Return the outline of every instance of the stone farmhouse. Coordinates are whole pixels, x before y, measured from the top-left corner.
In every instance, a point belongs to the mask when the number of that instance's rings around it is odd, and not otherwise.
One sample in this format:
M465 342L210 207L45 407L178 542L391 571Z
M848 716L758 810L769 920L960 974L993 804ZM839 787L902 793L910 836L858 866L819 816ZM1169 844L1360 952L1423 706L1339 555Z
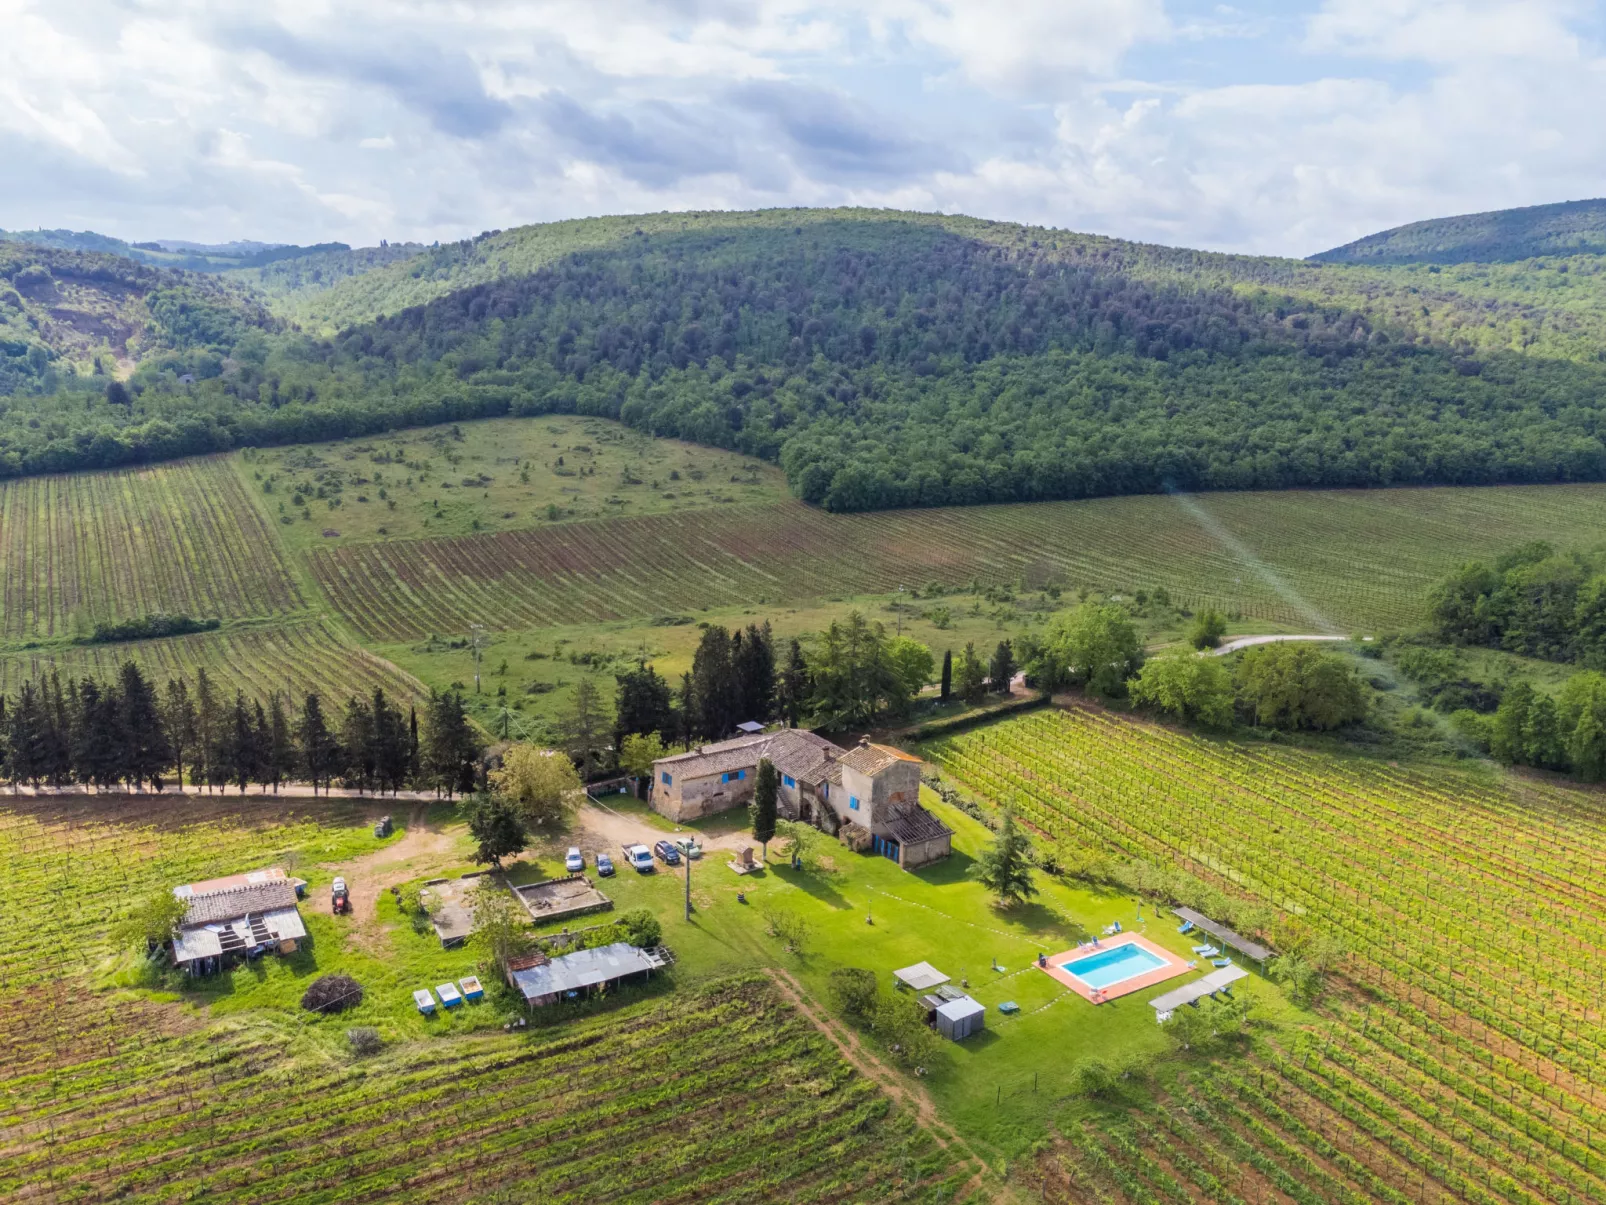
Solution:
M264 953L292 954L308 936L297 907L298 889L281 868L276 867L173 888L175 896L186 903L187 911L174 934L172 944L175 965L192 974L208 974Z
M785 729L775 732L748 734L655 761L650 800L655 810L675 822L690 821L751 802L759 761L770 760L778 775L777 811L786 819L803 821L842 837L851 847L884 856L911 870L951 854L951 831L919 804L920 759L897 749L864 741L849 751L804 729Z

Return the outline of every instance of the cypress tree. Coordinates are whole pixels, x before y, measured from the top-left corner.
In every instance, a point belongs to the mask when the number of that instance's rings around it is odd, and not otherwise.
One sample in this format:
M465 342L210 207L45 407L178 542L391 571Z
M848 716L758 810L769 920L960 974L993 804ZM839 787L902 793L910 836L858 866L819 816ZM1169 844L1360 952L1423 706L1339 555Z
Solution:
M345 762L342 777L348 786L355 786L361 791L367 791L373 784L376 765L376 738L373 712L365 702L354 697L348 700L341 727L340 742L345 754Z
M305 696L301 715L296 729L302 766L316 795L320 785L327 787L329 781L338 771L341 759L339 745L328 726L319 695L314 691Z
M295 771L296 761L296 748L281 696L276 692L271 696L268 724L268 774L274 793L278 794L281 782Z
M942 667L940 682L940 702L946 702L950 699L952 690L953 662L952 649L945 651Z
M729 735L737 722L736 709L741 703L733 658L733 647L730 634L723 626L713 625L705 630L694 656L691 677L695 736L716 742Z
M778 674L776 692L777 709L782 720L790 727L796 727L800 723L800 718L808 709L810 688L808 671L799 640L795 638L790 641L785 664Z
M375 773L379 790L398 791L407 778L410 758L409 735L399 708L389 702L382 689L375 687L371 703L374 731Z
M226 726L225 783L232 778L243 796L249 783L259 779L262 756L258 731L252 711L247 705L242 692L237 692L230 719Z
M201 667L197 672L195 693L196 727L191 777L192 783L205 783L209 794L219 782L228 780L226 774L219 778L219 764L223 751L222 734L223 722L222 709L205 668Z
M616 676L615 717L613 736L615 749L621 748L625 736L658 733L673 738L675 721L670 686L646 661L638 661L636 668Z
M732 641L732 669L735 689L737 722L752 721L766 724L774 714L776 687L776 669L771 625L766 621L762 628L751 624L744 634L739 633Z
M39 695L32 680L23 682L16 704L11 710L7 727L7 739L10 755L8 760L12 783L24 780L36 789L47 770L48 763L46 719Z
M124 766L129 779L137 789L148 779L158 792L161 788L161 774L175 759L161 719L156 692L135 663L128 660L122 667L119 684L125 753Z
M196 710L184 680L170 678L166 684L162 720L181 790L183 786L186 753L194 751L196 739Z
M991 688L995 693L1009 694L1016 667L1011 642L1006 639L999 642L990 662L989 673Z
M751 814L753 838L760 843L763 850L762 858L767 862L767 842L775 837L777 822L777 808L778 782L775 767L768 759L761 759L757 768Z
M77 710L76 687L69 683L69 691L64 692L56 671L52 670L49 682L45 714L46 775L51 785L57 787L65 786L73 778L73 750L76 735L74 725Z

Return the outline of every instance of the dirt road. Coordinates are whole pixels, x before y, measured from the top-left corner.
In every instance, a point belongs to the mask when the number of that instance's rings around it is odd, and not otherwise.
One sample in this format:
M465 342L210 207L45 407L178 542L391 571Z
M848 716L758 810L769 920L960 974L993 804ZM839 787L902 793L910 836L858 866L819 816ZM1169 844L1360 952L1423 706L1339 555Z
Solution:
M461 860L457 834L429 821L427 806L417 805L406 819L403 837L389 845L346 862L322 864L323 868L335 872L346 879L351 899L353 920L363 925L375 923L378 897L391 887L419 877L427 877L431 871ZM331 914L331 898L325 888L311 900L311 907L320 912Z
M1224 656L1248 647L1271 643L1294 641L1315 641L1319 642L1346 641L1352 637L1341 635L1309 634L1269 634L1240 637L1227 641L1209 652L1211 656Z

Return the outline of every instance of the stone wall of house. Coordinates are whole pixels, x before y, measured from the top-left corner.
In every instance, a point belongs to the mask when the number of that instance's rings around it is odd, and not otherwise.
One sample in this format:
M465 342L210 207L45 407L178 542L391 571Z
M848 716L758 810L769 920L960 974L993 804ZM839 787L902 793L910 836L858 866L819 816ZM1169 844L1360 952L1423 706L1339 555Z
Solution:
M755 773L750 769L744 779L722 782L720 773L694 779L683 779L676 775L674 784L666 787L661 781L655 782L651 802L655 810L676 823L692 821L738 806L746 806L752 799Z

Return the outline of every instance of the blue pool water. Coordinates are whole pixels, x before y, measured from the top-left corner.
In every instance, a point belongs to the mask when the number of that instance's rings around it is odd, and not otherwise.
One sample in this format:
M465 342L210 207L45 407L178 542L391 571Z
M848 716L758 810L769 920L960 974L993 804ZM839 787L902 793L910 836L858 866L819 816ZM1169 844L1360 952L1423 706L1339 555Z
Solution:
M1092 988L1107 988L1125 980L1167 966L1166 961L1133 942L1061 964L1062 969Z

